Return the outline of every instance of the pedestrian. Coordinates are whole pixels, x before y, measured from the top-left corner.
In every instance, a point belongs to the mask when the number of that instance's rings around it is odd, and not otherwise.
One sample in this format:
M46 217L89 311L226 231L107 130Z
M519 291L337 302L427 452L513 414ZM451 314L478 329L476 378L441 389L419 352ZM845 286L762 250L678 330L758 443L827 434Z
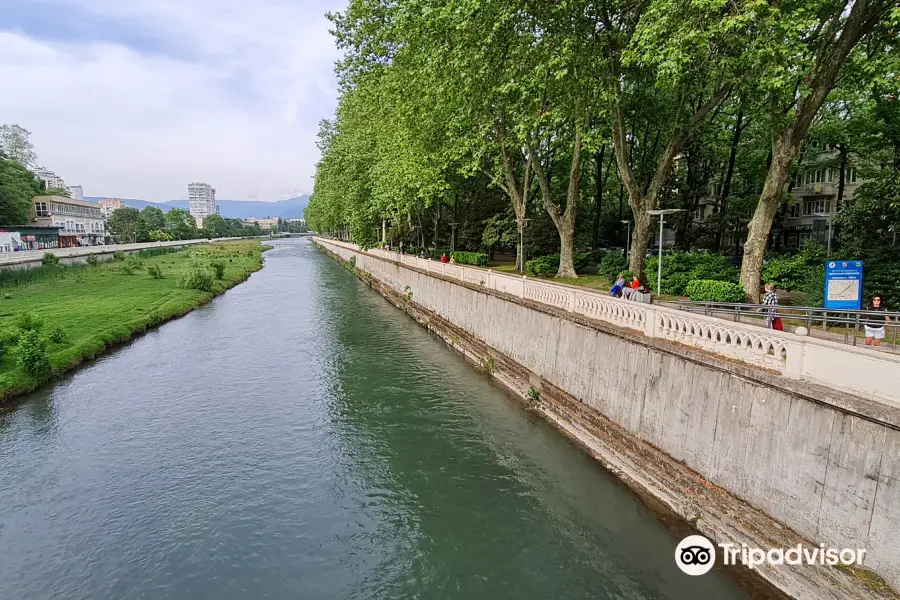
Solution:
M624 273L619 273L615 282L613 286L610 291L610 295L614 297L618 297L622 295L623 290L625 286Z
M630 286L632 290L636 290L640 288L641 286L641 282L637 274L635 274L634 276L633 274L633 279Z
M455 258L451 253L451 256L449 262L451 264L455 264L456 262Z
M775 286L772 282L765 285L765 293L762 304L767 307L765 324L766 328L770 328L778 330L783 330L783 325L780 318L778 318L776 313L778 304L778 298L775 290Z
M441 257L440 259L442 263L447 263L448 261L448 259L446 253L442 253Z
M886 322L892 320L885 313L887 312L884 306L880 294L873 297L869 310L870 314L867 317L867 321L864 327L866 335L865 345L880 346L881 340L885 338Z

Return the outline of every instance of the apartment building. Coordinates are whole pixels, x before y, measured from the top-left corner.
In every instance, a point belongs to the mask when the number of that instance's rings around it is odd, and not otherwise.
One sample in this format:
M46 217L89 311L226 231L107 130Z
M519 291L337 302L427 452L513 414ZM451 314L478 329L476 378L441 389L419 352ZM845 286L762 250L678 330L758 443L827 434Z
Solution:
M39 168L35 170L35 176L45 184L45 189L49 190L52 189L66 189L66 185L63 179L53 172L45 168Z
M101 212L104 218L108 219L114 210L124 207L125 205L122 201L116 198L109 198L99 201Z
M249 217L244 222L247 226L258 225L261 230L267 230L272 231L277 229L278 223L278 218L259 218Z
M214 214L218 214L219 209L215 202L215 188L206 183L195 182L188 185L189 203L189 212L196 222L197 227L202 227L203 219L208 216Z
M105 243L106 229L106 221L98 204L82 200L58 196L36 196L32 202L32 223L38 227L55 227L59 232L59 247L68 247L101 245Z
M80 185L74 185L72 186L67 186L66 189L68 192L70 197L74 199L80 200L84 200L83 191L83 187Z
M863 182L858 177L855 166L846 168L844 174L844 188L840 194L840 172L838 168L824 166L820 164L829 158L824 153L806 165L801 164L801 169L795 177L791 189L792 198L786 209L782 244L787 248L796 248L805 240L811 240L826 246L832 230L832 220L840 209L839 195L841 195L841 202L852 199L857 188Z

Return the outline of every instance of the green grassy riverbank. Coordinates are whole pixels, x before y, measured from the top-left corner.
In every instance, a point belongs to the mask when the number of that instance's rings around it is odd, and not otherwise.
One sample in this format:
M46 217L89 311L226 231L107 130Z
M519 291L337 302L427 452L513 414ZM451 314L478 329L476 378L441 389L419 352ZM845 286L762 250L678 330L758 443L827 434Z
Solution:
M151 328L190 311L245 280L262 266L262 253L269 248L256 241L239 241L204 245L175 251L153 249L99 264L68 267L50 265L24 272L0 271L0 402L31 391L90 358Z

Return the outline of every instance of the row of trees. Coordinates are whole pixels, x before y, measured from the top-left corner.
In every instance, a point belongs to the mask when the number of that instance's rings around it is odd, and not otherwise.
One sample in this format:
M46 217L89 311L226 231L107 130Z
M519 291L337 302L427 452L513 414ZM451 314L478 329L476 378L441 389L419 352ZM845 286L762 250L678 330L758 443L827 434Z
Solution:
M194 219L185 209L172 209L165 213L157 207L148 206L141 210L131 207L123 207L113 211L107 221L107 230L121 242L139 242L181 240L228 237L246 237L263 235L257 225L247 226L239 219L225 219L218 215L210 215L203 220L203 228L198 228Z
M486 247L518 240L526 224L531 244L560 252L559 277L574 277L573 251L621 239L622 219L632 221L630 270L642 274L651 234L650 210L672 207L688 209L675 223L680 247L723 250L727 238L744 239L741 282L751 299L758 299L762 263L795 175L834 162L843 186L850 167L870 176L878 186L860 194L854 223L842 229L851 238L878 216L887 236L897 222L882 209L900 206L895 185L900 177L900 132L898 128L898 0L817 0L800 3L755 0L699 2L684 0L534 2L526 0L352 0L345 12L330 15L344 58L337 68L343 91L335 119L322 123L318 139L322 156L306 220L315 231L345 231L361 243L373 243L381 234L383 219L390 219L392 234L421 242L449 237L464 244ZM714 211L703 223L694 223L692 211L712 197Z

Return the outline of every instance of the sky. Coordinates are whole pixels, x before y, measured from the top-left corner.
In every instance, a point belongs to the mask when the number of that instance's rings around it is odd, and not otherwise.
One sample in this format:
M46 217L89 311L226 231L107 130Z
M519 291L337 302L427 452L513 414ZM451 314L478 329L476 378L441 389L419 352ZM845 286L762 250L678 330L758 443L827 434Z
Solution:
M214 185L218 199L275 201L311 192L318 153L315 143L319 120L332 117L339 96L332 66L339 57L324 13L342 10L346 0L0 0L0 123L16 123L31 131L39 164L53 170L70 185L82 184L85 196L110 196L158 201L186 198L188 182L199 181Z

